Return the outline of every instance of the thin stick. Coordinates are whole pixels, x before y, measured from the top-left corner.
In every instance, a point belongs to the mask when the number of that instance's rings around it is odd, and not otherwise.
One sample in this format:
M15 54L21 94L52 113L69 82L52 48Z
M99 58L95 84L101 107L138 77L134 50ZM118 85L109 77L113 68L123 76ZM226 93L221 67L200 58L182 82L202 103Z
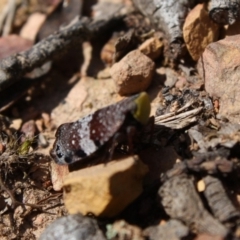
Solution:
M17 81L22 77L28 72L32 71L36 67L38 67L45 63L45 62L58 56L68 49L69 46L75 44L79 44L83 41L88 40L93 37L94 37L119 23L119 22L128 12L119 10L115 12L107 19L100 20L91 22L86 19L76 19L66 27L63 28L51 35L41 41L30 49L26 51L16 54L0 61L0 91L8 87Z
M3 34L1 35L5 36L9 35L11 31L12 27L12 24L13 22L16 9L16 0L9 0L8 7L8 12L6 20L6 22L3 29Z

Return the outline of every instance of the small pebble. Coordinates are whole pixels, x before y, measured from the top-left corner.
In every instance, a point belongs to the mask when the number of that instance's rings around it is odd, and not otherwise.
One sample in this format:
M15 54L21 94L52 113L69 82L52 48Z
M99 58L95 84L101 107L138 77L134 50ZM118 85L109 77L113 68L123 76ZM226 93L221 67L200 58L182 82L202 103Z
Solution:
M49 144L45 136L41 133L38 135L39 145L43 148L49 147L48 146Z
M162 54L163 48L163 44L158 38L154 37L153 37L149 39L148 39L143 43L140 45L139 50L144 54L153 60L157 59Z
M114 64L111 69L111 75L116 85L116 91L121 95L129 95L143 91L147 89L151 83L153 76L155 68L155 63L148 57L142 53L138 50L134 50L129 53L117 63Z

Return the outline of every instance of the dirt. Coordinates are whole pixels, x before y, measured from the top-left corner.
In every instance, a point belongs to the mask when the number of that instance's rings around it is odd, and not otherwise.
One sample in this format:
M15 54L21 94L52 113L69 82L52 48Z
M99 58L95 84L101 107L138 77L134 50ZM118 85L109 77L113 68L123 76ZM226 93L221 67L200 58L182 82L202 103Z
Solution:
M232 109L230 98L232 91L236 95L236 84L231 85L233 89L228 93L225 80L236 73L239 69L227 58L229 72L219 85L215 80L211 91L205 87L205 82L209 84L211 80L205 72L198 73L198 69L207 54L202 53L210 45L202 47L196 58L192 59L189 53L181 48L177 54L169 54L169 45L175 44L175 36L166 36L166 32L150 24L151 20L137 12L130 12L129 7L133 7L133 1L79 1L75 9L74 2L64 1L62 9L58 1L40 1L32 1L27 6L17 2L15 17L7 37L1 36L0 41L4 50L4 56L10 56L17 49L25 50L26 46L21 46L22 41L15 40L7 41L8 36L19 35L27 20L38 21L30 16L35 12L41 12L46 19L34 42L45 39L46 35L64 27L76 16L92 17L96 20L109 17L112 10L117 11L121 5L126 12L125 18L115 28L108 24L106 29L101 28L101 33L82 42L74 43L67 51L45 60L48 64L28 72L8 86L1 88L0 114L0 239L38 239L47 227L58 218L69 215L64 205L62 182L69 171L77 170L80 166L70 166L68 170L54 168L49 152L52 148L57 128L63 123L73 122L106 106L117 102L127 96L120 96L111 75L111 68L114 61L118 63L130 52L136 49L150 39L157 39L166 47L154 57L155 70L144 90L148 93L151 103L151 115L154 119L135 146L134 151L147 166L149 171L144 178L141 195L131 202L121 213L109 218L103 218L90 214L80 217L83 222L90 217L100 237L108 239L158 239L162 238L181 239L212 239L209 235L216 235L216 239L239 239L240 207L239 189L240 127L236 108L234 118L229 117L228 109ZM116 150L116 156L126 157L128 147L120 145ZM220 40L218 44L218 59L210 58L213 65L220 61L223 47ZM224 38L226 42L224 52L229 52L228 45L229 38ZM0 3L0 15L6 5ZM104 12L110 2L108 14ZM0 30L3 35L3 28L0 23ZM188 13L184 7L184 17ZM13 38L24 40L21 36ZM128 40L134 36L134 42ZM137 87L132 92L139 92ZM93 8L90 6L101 3ZM28 35L25 28L24 36ZM56 230L49 231L51 235ZM35 22L37 26L43 24ZM8 23L4 20L3 25ZM215 74L219 72L218 67Z

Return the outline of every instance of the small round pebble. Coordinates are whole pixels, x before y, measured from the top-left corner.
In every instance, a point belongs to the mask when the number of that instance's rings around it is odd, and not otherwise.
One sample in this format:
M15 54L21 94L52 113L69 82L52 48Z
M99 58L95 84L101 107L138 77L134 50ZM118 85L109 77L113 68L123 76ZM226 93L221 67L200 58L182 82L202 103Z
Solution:
M155 63L148 57L142 53L138 50L134 50L129 53L123 58L118 62L113 65L111 69L111 75L116 85L116 91L121 95L125 96L144 91L148 88L151 83L153 76L155 68Z

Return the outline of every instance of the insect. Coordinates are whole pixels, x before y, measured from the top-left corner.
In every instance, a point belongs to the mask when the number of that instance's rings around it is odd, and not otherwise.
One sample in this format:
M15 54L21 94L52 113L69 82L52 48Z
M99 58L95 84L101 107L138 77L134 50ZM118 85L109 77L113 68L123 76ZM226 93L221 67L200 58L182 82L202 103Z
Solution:
M119 102L98 110L80 119L75 122L67 123L60 125L56 133L56 139L54 143L53 148L50 152L50 154L55 161L59 164L70 164L84 159L92 155L109 143L113 145L117 142L118 143L122 140L122 136L128 136L129 143L130 141L135 129L140 128L148 123L150 112L150 103L148 95L145 91L127 98Z

